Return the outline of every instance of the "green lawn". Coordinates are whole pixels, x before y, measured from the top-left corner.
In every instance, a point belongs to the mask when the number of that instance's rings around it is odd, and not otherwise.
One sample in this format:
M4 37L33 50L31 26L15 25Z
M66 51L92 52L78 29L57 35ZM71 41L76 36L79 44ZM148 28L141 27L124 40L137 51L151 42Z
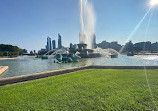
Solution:
M0 111L45 111L63 110L72 111L76 111L81 110L85 111L94 110L98 111L99 110L108 110L112 111L125 110L156 110L156 104L158 107L158 70L147 70L148 78L153 97L153 100L151 97L144 73L144 70L127 70L105 69L91 69L58 76L42 79L14 85L0 87Z

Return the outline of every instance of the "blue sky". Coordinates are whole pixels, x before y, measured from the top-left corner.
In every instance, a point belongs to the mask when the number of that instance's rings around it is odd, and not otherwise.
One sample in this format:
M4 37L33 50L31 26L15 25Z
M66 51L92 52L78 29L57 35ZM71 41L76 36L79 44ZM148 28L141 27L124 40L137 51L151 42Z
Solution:
M16 45L22 48L29 50L39 50L40 48L44 48L46 44L46 39L48 35L53 39L57 40L57 34L60 33L62 37L62 41L64 46L69 46L69 43L78 43L80 27L79 4L79 0L0 0L0 43ZM93 4L96 16L97 17L95 30L97 39L97 43L98 43L104 40L111 42L112 41L117 41L121 44L124 44L127 38L134 28L144 15L147 11L149 7L148 4L149 0L88 0ZM131 39L134 43L137 42L149 40L156 43L158 36L158 10L152 9L149 14L144 21L141 26ZM149 18L151 11L153 13L146 40L145 37L145 32L146 28Z

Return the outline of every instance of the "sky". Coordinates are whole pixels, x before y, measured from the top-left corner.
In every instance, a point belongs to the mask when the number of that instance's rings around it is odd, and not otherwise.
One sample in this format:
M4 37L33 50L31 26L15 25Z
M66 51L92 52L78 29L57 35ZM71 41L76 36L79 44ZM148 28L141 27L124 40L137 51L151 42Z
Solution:
M80 13L79 0L0 0L0 44L9 44L18 46L18 47L27 49L28 51L33 50L38 50L45 47L46 43L46 39L48 36L57 41L59 32L62 37L62 42L63 46L69 46L70 43L79 43L79 33L81 29L80 22ZM105 40L109 42L116 41L120 44L125 44L128 37L134 28L143 17L149 8L149 0L87 0L92 3L95 11L96 19L95 31L97 43ZM151 9L151 10L144 20L141 25L133 36L128 40L132 40L133 43L145 41L149 41L154 42L158 41L158 12L157 7ZM146 36L146 29L151 13L152 16L148 31Z

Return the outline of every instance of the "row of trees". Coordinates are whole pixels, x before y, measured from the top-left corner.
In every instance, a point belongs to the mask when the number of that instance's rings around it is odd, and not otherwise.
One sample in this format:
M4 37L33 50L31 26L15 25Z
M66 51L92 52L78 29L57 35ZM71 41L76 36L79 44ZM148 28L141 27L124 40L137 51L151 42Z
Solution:
M10 45L2 44L0 44L0 56L5 56L14 57L20 55L24 54L22 53L27 53L27 50L25 49L20 49L19 47Z
M144 51L154 53L156 52L157 54L158 50L158 42L152 43L150 41L144 42L140 42L133 44L132 41L127 42L123 47L120 43L119 45L118 42L113 42L109 43L111 42L102 41L101 43L97 44L97 46L103 49L111 48L114 49L119 52L120 50L122 54L123 53L130 53L128 52L133 53L138 53L142 51Z
M141 42L133 44L132 41L129 41L129 42L124 45L126 46L123 46L123 48L122 53L126 53L130 52L134 53L138 53L142 51L145 51L153 53L154 52L158 52L158 43L156 42L157 43L152 43L148 41L146 42Z

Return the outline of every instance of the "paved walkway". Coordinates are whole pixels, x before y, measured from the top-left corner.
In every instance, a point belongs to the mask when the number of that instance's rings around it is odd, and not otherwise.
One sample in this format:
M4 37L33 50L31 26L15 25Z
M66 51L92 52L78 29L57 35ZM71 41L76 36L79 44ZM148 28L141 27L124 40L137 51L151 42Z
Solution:
M15 58L0 58L0 60L7 60L12 59L16 59L18 57L13 57Z
M0 75L1 75L10 67L7 66L0 66Z

